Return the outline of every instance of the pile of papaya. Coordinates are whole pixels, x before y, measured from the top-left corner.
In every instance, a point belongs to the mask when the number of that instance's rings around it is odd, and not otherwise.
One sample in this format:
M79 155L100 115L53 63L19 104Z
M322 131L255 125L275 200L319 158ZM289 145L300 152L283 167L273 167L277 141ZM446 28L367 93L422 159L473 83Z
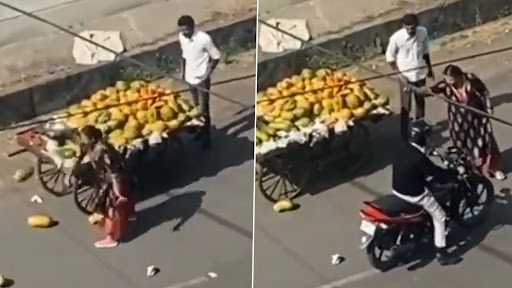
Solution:
M118 81L115 85L98 91L89 98L78 104L70 106L66 111L69 117L66 123L72 128L80 129L87 125L92 125L103 131L108 137L109 142L117 148L122 147L137 139L143 138L155 133L166 133L178 129L193 119L198 118L200 114L198 109L193 107L185 97L161 85L139 81L128 82Z
M257 94L257 111L256 144L258 145L279 137L285 132L306 128L314 124L317 119L321 119L324 124L330 127L335 125L341 121L348 121L362 118L380 107L385 107L389 105L389 98L378 94L370 85L341 71L326 69L315 70L305 69L299 74L282 80L275 86Z

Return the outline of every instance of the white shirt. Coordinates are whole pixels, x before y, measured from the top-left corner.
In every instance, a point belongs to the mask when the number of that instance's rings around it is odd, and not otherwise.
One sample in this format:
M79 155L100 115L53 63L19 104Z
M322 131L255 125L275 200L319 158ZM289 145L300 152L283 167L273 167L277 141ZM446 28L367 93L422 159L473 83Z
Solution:
M402 75L411 82L415 82L426 78L427 74L426 63L423 58L424 54L429 53L429 42L427 29L419 25L416 29L416 34L412 37L408 34L405 28L403 28L397 31L390 37L386 52L386 62L396 62L398 68ZM419 68L420 67L424 67L426 68L410 71L405 71L407 70Z
M181 32L179 35L179 41L182 51L182 56L185 60L185 81L193 85L198 84L207 78L208 67L210 59L218 60L222 57L220 52L213 42L211 37L206 33L202 31L195 31L191 38L185 37Z

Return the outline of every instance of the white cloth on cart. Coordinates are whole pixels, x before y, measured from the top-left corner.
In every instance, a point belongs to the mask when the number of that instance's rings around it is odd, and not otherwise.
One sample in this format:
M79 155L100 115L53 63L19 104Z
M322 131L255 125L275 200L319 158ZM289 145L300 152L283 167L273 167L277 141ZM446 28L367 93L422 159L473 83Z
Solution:
M297 50L302 48L302 42L280 32L272 28L262 24L260 24L259 31L259 36L258 43L262 51L266 53L280 53L289 50ZM265 22L271 25L279 28L284 31L296 36L305 41L309 41L311 37L307 27L307 21L304 19L270 19Z

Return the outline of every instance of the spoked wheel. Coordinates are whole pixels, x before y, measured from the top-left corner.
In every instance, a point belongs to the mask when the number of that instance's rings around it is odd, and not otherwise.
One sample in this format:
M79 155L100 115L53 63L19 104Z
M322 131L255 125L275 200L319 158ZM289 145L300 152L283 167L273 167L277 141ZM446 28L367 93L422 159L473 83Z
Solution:
M294 199L301 195L309 177L310 171L307 169L302 169L302 171L298 171L298 169L283 169L275 170L264 165L257 165L258 172L256 173L257 178L256 180L260 191L266 200L274 203L284 198L289 199ZM300 173L292 173L294 172L300 172L301 175L296 175Z
M398 265L400 261L398 255L393 249L391 245L386 245L382 239L385 237L392 237L384 234L380 234L382 235L373 239L369 244L366 249L367 256L371 266L380 271L385 272L390 270L394 268Z
M97 183L103 183L97 176L95 171L89 163L83 163L77 167L71 178L74 202L78 209L84 214L89 215L95 212L100 212L104 213L108 203L108 191L110 190L110 186L106 187Z
M458 206L459 224L464 227L469 228L475 227L485 220L489 213L490 209L495 197L494 187L491 181L486 177L479 175L473 175L467 179L467 181L470 191L468 191Z
M78 209L83 213L87 215L90 215L96 212L106 213L105 212L107 205L108 197L107 193L108 189L103 189L100 191L98 189L88 185L81 185L77 182L74 186L74 201Z
M56 196L60 197L68 194L72 192L72 190L66 182L67 173L61 170L51 159L47 158L37 158L36 167L36 175L44 190Z

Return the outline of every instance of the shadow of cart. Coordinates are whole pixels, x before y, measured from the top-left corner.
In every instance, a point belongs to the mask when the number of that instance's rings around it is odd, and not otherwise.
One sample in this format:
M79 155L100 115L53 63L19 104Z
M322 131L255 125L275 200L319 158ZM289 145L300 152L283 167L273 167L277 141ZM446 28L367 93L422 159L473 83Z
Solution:
M375 123L368 121L356 126L345 136L333 136L341 138L332 141L338 144L320 145L312 148L302 145L296 145L286 149L278 159L284 164L271 173L265 170L273 169L266 163L258 166L260 171L257 176L257 183L258 189L267 200L274 202L283 197L294 199L305 193L315 195L334 187L353 180L359 177L371 174L388 166L391 162L391 157L395 151L396 144L400 141L398 116L390 115ZM284 171L287 173L277 172L278 170Z
M171 155L167 161L153 161L143 166L137 167L138 186L136 190L137 197L139 201L145 200L157 195L165 193L172 189L182 188L205 177L211 177L230 167L238 166L253 158L253 141L242 134L254 128L254 113L249 113L221 127L216 127L212 126L212 147L208 150L201 150L199 141L194 138L194 134L186 135L182 135L184 149L176 151L179 154Z

